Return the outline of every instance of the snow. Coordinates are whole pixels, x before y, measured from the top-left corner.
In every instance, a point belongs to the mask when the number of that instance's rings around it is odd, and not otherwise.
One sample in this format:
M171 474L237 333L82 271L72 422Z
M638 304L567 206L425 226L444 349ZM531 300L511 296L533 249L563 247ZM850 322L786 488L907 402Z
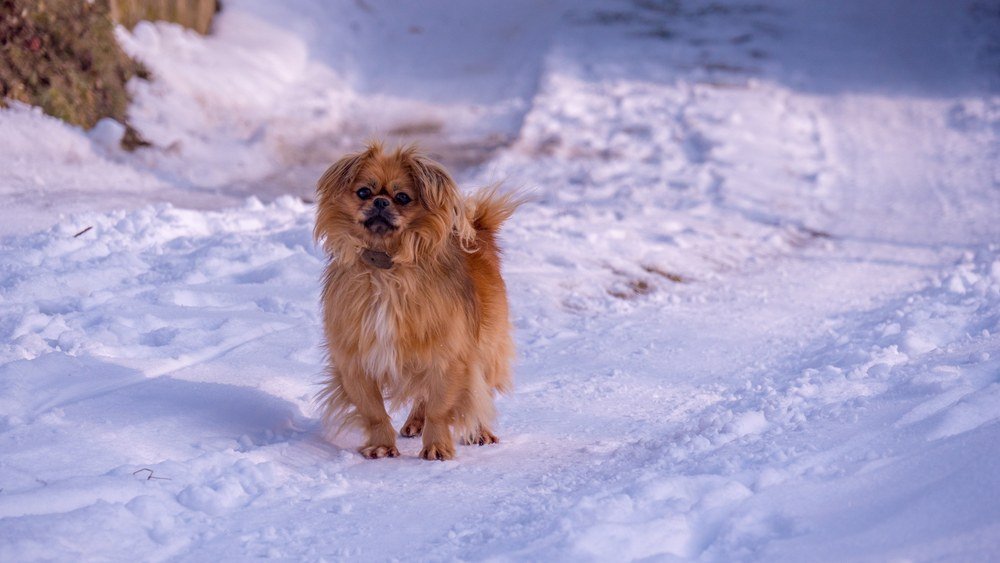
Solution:
M1000 146L996 8L985 2L694 3L420 3L231 0L208 38L160 22L118 32L121 44L149 67L157 80L133 83L132 121L156 146L128 154L115 147L122 126L110 121L84 133L21 104L0 111L3 210L0 219L0 555L3 560L294 558L298 559L765 560L991 560L1000 554ZM370 135L419 141L451 166L466 188L500 179L536 193L504 229L505 268L519 353L513 393L498 400L500 445L460 447L456 461L418 460L419 441L400 439L400 459L369 461L357 455L357 433L325 441L313 397L323 373L317 293L324 258L312 241L312 185L326 164Z

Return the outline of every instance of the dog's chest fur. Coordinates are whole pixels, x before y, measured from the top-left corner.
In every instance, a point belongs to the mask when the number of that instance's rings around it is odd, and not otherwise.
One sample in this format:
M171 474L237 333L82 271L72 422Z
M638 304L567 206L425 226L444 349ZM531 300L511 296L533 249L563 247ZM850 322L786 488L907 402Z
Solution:
M402 396L413 382L438 364L447 363L456 350L465 350L476 331L467 314L471 307L470 297L459 282L437 271L429 275L411 271L402 276L392 271L366 269L362 271L333 269L328 277L327 288L328 296L325 323L331 349L338 361L356 365L366 376L375 380L388 393Z
M378 379L386 376L392 380L398 380L400 375L400 323L396 315L400 309L394 303L396 296L390 289L377 283L372 285L376 290L371 295L365 306L361 324L363 332L361 339L369 344L362 357L362 364L366 372Z

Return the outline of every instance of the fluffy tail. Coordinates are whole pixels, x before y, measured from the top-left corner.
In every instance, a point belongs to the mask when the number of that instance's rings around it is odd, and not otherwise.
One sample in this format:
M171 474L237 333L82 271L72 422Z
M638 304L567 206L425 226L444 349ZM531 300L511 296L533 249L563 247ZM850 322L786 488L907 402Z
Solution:
M491 233L496 233L505 221L509 219L519 206L529 201L531 197L523 191L517 190L504 191L499 184L481 189L467 199L467 215L477 233L484 231Z

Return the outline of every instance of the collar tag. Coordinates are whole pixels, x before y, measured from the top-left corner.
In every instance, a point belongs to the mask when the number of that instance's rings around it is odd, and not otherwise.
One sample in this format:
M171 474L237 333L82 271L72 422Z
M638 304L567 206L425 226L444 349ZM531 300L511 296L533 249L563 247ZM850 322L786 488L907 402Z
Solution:
M393 264L391 256L384 252L368 249L364 249L361 253L361 258L363 262L370 266L380 269L390 269Z

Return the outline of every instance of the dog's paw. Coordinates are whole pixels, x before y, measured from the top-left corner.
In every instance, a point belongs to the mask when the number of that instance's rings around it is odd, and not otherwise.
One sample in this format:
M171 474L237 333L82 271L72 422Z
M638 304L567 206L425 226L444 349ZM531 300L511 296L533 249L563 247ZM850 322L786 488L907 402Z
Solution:
M471 446L473 444L481 446L499 443L500 439L488 429L480 429L480 432L476 435L472 436L468 442Z
M424 422L421 418L417 420L408 420L400 430L400 435L404 437L415 437L420 435L423 429Z
M441 461L454 459L455 451L453 446L449 444L432 444L423 448L420 453L420 457L426 460L441 460Z
M377 459L387 457L393 458L399 456L399 450L393 445L369 445L359 449L359 451L365 458L372 459Z

